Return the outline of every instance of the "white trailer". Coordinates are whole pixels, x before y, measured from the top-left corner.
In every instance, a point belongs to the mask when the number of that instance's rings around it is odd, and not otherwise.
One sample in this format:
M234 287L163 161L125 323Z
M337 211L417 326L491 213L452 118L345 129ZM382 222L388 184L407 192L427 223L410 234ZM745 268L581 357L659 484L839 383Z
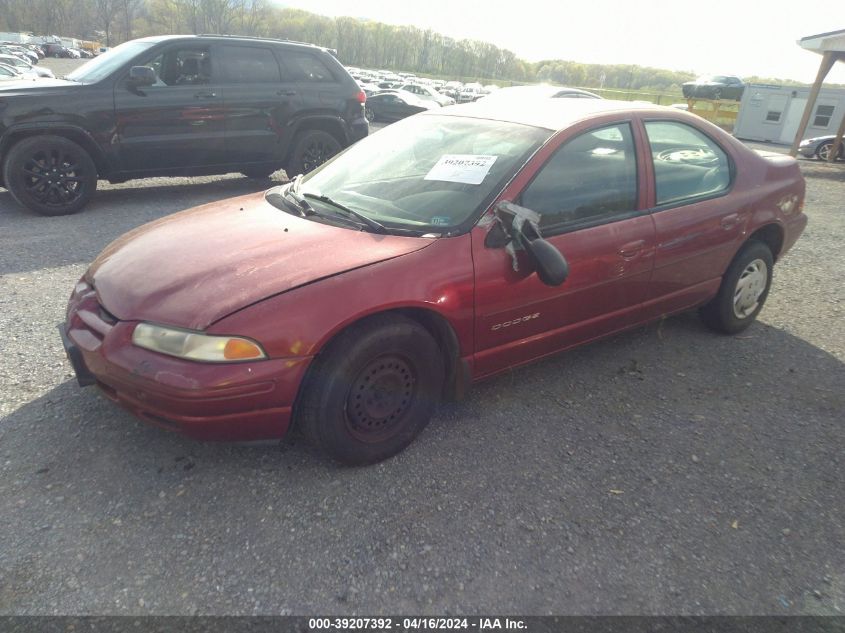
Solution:
M787 144L791 144L797 132L810 91L809 86L789 86L750 84L745 87L733 133L736 138ZM809 138L836 133L837 125L845 111L845 89L823 88L820 92L806 130L803 136Z

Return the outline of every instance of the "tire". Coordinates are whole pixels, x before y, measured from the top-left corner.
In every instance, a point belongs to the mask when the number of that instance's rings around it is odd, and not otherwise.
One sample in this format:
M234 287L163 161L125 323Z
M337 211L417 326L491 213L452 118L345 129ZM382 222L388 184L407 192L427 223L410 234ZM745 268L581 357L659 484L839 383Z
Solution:
M834 142L832 141L827 141L820 144L817 148L815 154L816 158L822 161L827 161L832 150ZM836 158L842 158L845 147L845 141L843 141Z
M48 135L41 135L24 139L12 147L4 164L3 179L13 198L24 207L45 216L58 216L76 213L86 205L95 192L97 185L97 170L92 158L81 146L63 137Z
M375 122L376 119L374 111L368 106L365 106L365 116L368 122L373 123L371 122Z
M252 168L245 168L240 171L247 178L258 180L263 180L268 178L277 170L272 168L260 167L256 167Z
M773 256L768 246L758 241L749 241L736 256L725 273L718 293L714 299L700 309L701 318L712 330L727 334L736 334L750 326L762 309L768 295L772 280Z
M333 135L321 130L306 130L298 134L295 140L293 152L286 171L289 177L310 172L336 154L342 149L340 142Z
M425 428L434 412L443 389L445 370L439 347L430 333L417 322L401 316L381 315L362 321L340 334L315 361L316 365L310 371L297 408L296 424L308 439L337 461L349 465L363 465L382 461L400 452Z

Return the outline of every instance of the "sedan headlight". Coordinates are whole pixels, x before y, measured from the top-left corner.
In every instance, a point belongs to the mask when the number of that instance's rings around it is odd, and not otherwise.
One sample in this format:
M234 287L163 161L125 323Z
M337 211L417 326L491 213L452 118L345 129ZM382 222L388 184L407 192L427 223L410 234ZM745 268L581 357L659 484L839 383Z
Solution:
M208 362L231 362L266 359L266 354L258 344L246 338L225 336L217 336L145 323L141 323L136 326L132 336L133 344L146 349L184 359Z

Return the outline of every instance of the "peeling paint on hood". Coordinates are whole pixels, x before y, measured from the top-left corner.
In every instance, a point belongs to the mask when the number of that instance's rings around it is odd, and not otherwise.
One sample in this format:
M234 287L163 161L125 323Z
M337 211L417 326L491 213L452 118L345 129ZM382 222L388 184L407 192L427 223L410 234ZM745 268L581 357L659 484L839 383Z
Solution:
M121 320L141 320L199 330L240 309L266 298L321 279L416 251L432 243L430 238L390 236L332 226L288 214L267 203L261 192L214 203L169 216L131 231L110 244L91 265L85 277L95 286L100 302L106 310Z

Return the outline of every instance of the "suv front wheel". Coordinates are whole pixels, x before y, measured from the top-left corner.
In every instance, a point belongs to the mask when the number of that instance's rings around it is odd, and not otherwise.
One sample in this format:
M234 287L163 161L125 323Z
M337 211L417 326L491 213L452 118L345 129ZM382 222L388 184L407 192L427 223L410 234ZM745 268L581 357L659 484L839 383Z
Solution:
M82 147L66 138L52 135L41 135L24 139L12 147L4 164L3 179L13 198L20 204L42 215L55 216L72 214L82 209L92 196L97 187L97 174L96 167L91 157Z

